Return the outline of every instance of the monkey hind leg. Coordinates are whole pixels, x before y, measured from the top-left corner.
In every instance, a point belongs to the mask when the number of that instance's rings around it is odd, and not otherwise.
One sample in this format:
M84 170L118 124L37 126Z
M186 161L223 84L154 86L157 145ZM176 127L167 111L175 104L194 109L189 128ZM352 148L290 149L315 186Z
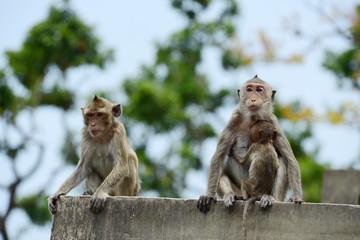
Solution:
M260 200L260 207L262 208L266 208L271 206L272 204L272 203L276 202L276 200L273 196L269 195L263 195Z
M236 199L237 200L243 199L239 196L241 195L241 191L239 187L231 181L229 177L224 174L221 178L220 178L217 192L219 195L224 201L225 206L227 207L232 206Z
M138 193L140 189L140 184L138 180L131 178L127 177L129 178L126 178L120 183L113 187L109 194L113 196L136 196Z
M103 181L103 180L97 173L93 172L86 177L85 182L85 193L84 191L83 195L93 195L97 189L101 184Z

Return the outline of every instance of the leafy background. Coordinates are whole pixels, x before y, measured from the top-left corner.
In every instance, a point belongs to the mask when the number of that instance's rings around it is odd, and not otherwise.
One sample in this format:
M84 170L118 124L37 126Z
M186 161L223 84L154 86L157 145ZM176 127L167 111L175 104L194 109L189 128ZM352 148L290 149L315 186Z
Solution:
M1 158L0 199L0 228L2 239L49 238L51 222L46 200L73 170L78 160L81 120L80 108L96 93L124 105L124 114L121 118L125 123L131 140L139 156L141 177L143 182L141 195L196 198L205 191L207 170L218 136L236 105L236 89L246 80L257 74L278 90L275 111L289 139L301 167L305 201L321 202L322 175L325 168L359 168L359 59L360 13L353 0L339 6L335 1L325 1L318 5L308 1L299 1L297 5L275 1L263 4L229 0L179 0L151 2L133 1L129 3L65 1L47 1L43 0L20 9L17 2L4 4L0 31L3 32L4 46L0 45L3 54L0 64L0 154ZM81 187L71 193L80 194ZM276 11L267 11L276 5ZM34 12L24 11L31 8Z

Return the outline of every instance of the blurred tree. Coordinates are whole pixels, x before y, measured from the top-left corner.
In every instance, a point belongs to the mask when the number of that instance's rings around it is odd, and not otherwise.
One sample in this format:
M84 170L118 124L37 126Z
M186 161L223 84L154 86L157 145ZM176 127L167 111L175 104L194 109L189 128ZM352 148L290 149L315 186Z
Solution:
M303 193L303 199L308 202L320 202L324 169L330 166L327 164L321 164L316 161L319 147L307 150L305 150L304 145L305 142L311 139L312 135L312 124L315 120L311 108L303 107L300 102L295 102L285 105L280 105L277 101L274 110L280 121L280 123L286 121L290 123L290 127L285 128L285 133L292 147L294 153L299 163L301 170Z
M0 121L3 130L0 139L0 153L1 159L9 164L12 177L7 183L0 183L1 194L9 197L5 210L0 216L0 229L3 240L9 240L6 222L15 208L23 209L35 224L42 225L51 219L47 206L47 199L44 188L34 192L29 196L19 196L17 190L22 184L35 174L38 168L43 163L44 144L35 139L32 133L36 132L35 123L33 117L28 119L28 126L19 126L18 121L19 115L28 111L32 117L42 106L51 106L55 108L65 116L74 104L75 97L74 93L67 89L64 80L66 71L72 68L87 64L103 68L108 61L112 59L112 51L100 52L100 40L93 34L93 29L83 23L69 7L65 1L61 7L51 7L48 17L31 29L19 51L8 51L6 54L8 62L8 67L0 71ZM19 171L19 155L32 148L37 148L38 155L34 165L25 170ZM63 79L58 82L50 83L44 79L54 70L63 73ZM17 94L14 86L20 86L24 89L24 93ZM9 134L16 134L15 142ZM69 132L65 125L64 131ZM6 166L4 161L1 166Z
M329 70L337 76L339 85L341 87L350 85L352 88L360 93L360 5L356 5L353 14L346 14L348 19L349 27L346 29L340 29L336 28L335 31L340 34L336 35L345 40L348 44L348 48L339 53L330 50L326 52L325 59L323 63L324 67ZM360 108L354 103L346 102L341 105L339 109L333 110L329 113L329 117L334 117L340 121L337 122L343 122L348 123L360 128Z
M345 34L341 35L349 42L350 48L340 53L336 53L332 51L327 51L326 56L324 63L324 67L325 67L334 73L338 77L340 85L343 86L343 82L346 81L350 82L352 87L360 92L360 5L355 7L355 14L351 18L351 22L352 24L349 29L342 31Z
M240 13L236 0L213 1L209 0L171 0L172 5L183 17L186 23L184 28L176 32L164 43L158 43L154 63L142 67L137 77L125 79L122 86L129 100L124 107L124 113L128 117L126 125L139 158L143 192L151 191L160 196L180 197L185 186L185 178L191 169L204 170L201 159L204 142L209 139L215 140L218 136L214 129L214 121L220 107L231 104L235 105L235 89L222 89L212 90L210 85L213 81L201 67L206 52L210 49L220 54L219 63L226 71L242 68L260 60L268 62L278 59L271 42L263 33L259 37L264 46L264 54L257 57L247 54L245 48L239 43L238 34L234 23ZM0 215L0 229L4 240L8 239L6 221L15 208L23 208L35 224L42 224L50 219L43 188L29 196L18 196L17 189L34 174L43 160L43 143L39 142L27 133L36 131L33 120L29 119L30 132L17 124L18 115L26 111L32 114L43 106L53 106L65 115L70 111L76 99L74 93L66 88L65 75L70 68L90 64L103 68L112 57L112 51L100 52L100 43L89 26L88 28L65 3L61 8L51 8L47 19L33 27L30 31L20 50L7 52L8 67L0 72L0 121L4 130L0 140L0 154L9 164L13 179L8 183L0 183L0 191L8 193L9 199L4 214ZM301 165L304 194L304 200L309 201L319 201L323 167L315 162L317 150L306 151L302 144L311 137L311 121L314 117L313 113L298 102L287 105L276 104L276 113L282 121L290 122L292 127L286 133ZM20 154L32 146L38 149L37 162L24 174L19 174L16 163ZM66 138L62 150L64 158L75 164L78 159L74 142L74 137L65 125ZM59 71L64 75L61 81L46 81L46 77L54 70ZM286 62L301 61L301 56L295 55L289 58L280 58ZM8 141L10 133L16 132L20 140L15 143ZM12 87L17 84L21 85L25 93L19 94ZM331 118L339 122L339 115L333 113Z
M354 5L354 11L344 10L340 4L335 4L330 8L319 2L320 3L309 3L309 5L321 19L325 26L318 32L311 32L299 25L296 19L289 20L288 24L294 35L297 39L305 40L305 48L299 51L303 53L300 58L304 60L304 55L311 54L314 49L324 46L327 40L334 39L342 41L348 45L344 50L337 52L330 50L325 50L324 60L322 64L324 68L330 71L336 76L340 87L350 87L356 91L360 91L360 5ZM326 114L321 116L315 113L311 112L313 121L327 121L333 124L346 124L358 127L360 126L360 109L357 103L351 102L344 102L336 107L329 108Z
M210 48L221 53L222 58L220 63L225 70L231 70L245 67L256 61L264 61L268 62L279 60L285 62L283 58L277 58L269 40L262 34L260 38L265 46L263 54L256 57L247 55L238 40L234 21L238 15L238 7L236 1L228 0L222 0L222 8L217 5L217 15L213 15L211 20L204 17L218 2L207 0L172 0L173 7L181 13L187 21L185 28L173 34L166 43L158 44L155 62L147 66L143 66L138 77L126 79L122 86L128 98L128 102L124 108L125 113L130 119L128 123L131 138L136 146L140 161L140 170L143 182L142 187L143 191L150 191L161 196L180 197L185 186L185 179L190 169L204 170L201 159L203 141L217 138L214 128L214 116L218 115L217 110L227 104L231 104L235 107L235 94L229 95L236 90L220 89L211 91L209 86L213 80L200 70L199 66L203 61L204 52ZM304 141L311 137L311 122L307 121L306 128L298 131L286 131L302 170L304 197L306 201L320 202L322 174L324 167L315 161L316 151L308 153L303 147ZM297 104L282 107L277 103L277 115L284 121L296 121L311 116L311 111L302 108ZM162 141L167 144L158 144Z
M222 0L216 15L212 19L202 20L214 3L210 0L172 0L172 6L180 12L187 21L185 28L173 34L167 42L157 46L156 58L153 64L149 66L143 66L139 77L127 79L123 82L123 87L128 98L128 104L124 107L126 114L131 118L129 130L138 129L135 143L140 160L140 169L143 183L141 188L145 191L151 190L157 192L160 196L179 197L185 185L185 177L190 169L201 169L202 163L200 159L203 142L216 135L210 122L209 118L224 102L230 91L223 89L210 91L208 76L199 70L199 66L202 62L202 58L205 50L211 48L220 50L222 57L222 65L226 68L237 68L249 63L243 61L244 55L234 54L229 43L236 34L234 20L238 13L238 7L235 0ZM158 144L153 144L155 135L166 141L166 149L158 149Z

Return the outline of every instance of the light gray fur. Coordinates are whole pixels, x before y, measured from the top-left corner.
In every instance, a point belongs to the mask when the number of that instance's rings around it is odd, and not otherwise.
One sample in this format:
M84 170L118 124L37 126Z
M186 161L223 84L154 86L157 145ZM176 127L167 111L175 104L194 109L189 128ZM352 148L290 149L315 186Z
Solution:
M116 117L121 114L121 105L113 105L110 101L96 96L92 102L87 107L83 108L84 119L85 125L83 129L79 163L74 171L53 195L49 197L48 203L50 212L54 214L56 211L56 202L59 196L67 194L69 191L78 185L85 179L85 194L93 195L91 201L90 209L94 212L100 211L104 206L107 196L116 196L120 195L129 196L136 196L140 188L140 181L138 173L138 159L127 138L125 127ZM101 105L101 111L105 111L109 114L103 121L104 128L102 133L97 137L92 136L89 132L88 125L85 115L87 110L97 112L100 108Z
M272 100L275 92L267 83L256 76L245 83L243 87L239 92L240 104L239 108L234 111L228 124L220 136L218 142L217 147L211 161L208 180L207 192L199 198L198 207L201 211L207 212L210 208L203 206L210 201L206 200L214 197L217 192L223 198L226 206L231 206L233 201L233 193L241 196L241 186L240 182L248 176L249 166L240 164L231 157L229 157L229 153L232 149L239 157L243 158L246 153L246 148L249 143L249 136L248 129L252 122L253 117L271 122L278 133L276 140L274 142L274 146L278 154L280 163L272 194L277 201L284 201L287 190L289 186L292 192L289 200L298 203L302 203L302 193L300 168L288 141L280 127L277 119L273 112ZM244 87L249 83L265 84L266 92L266 96L263 100L262 107L255 111L250 111L246 105L247 99L243 95ZM263 203L269 202L269 199L263 198ZM231 197L231 199L226 198Z

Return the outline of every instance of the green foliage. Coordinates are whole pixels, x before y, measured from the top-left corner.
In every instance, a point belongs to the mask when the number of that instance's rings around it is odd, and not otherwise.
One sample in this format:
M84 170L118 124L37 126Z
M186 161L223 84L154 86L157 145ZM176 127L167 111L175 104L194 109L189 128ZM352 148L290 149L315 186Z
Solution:
M316 159L317 151L315 150L312 152L306 151L303 146L303 144L306 140L312 136L311 128L309 124L307 124L306 128L302 130L299 126L294 126L291 132L289 131L286 132L287 138L288 138L295 155L299 163L301 171L302 182L303 190L303 199L308 202L321 202L321 195L323 175L325 169L328 165L317 163Z
M74 12L65 7L62 9L52 7L47 19L33 27L29 32L27 37L20 51L16 52L12 51L7 52L8 59L14 73L23 85L29 89L33 89L36 84L44 77L51 66L56 66L63 72L71 67L75 67L86 64L94 64L100 67L104 67L105 63L113 56L110 50L100 54L99 47L99 41L95 36L92 29L81 21Z
M93 29L82 22L72 10L65 5L61 8L51 7L48 18L36 25L30 30L26 39L19 51L7 51L6 55L13 74L16 76L20 83L30 91L28 104L32 106L43 105L52 105L67 110L73 105L74 98L73 93L64 89L57 84L49 91L44 90L43 82L47 73L54 67L58 68L63 73L70 68L82 65L91 64L103 68L108 61L112 60L113 55L112 50L100 51L101 46L99 40L93 33Z
M307 122L297 120L291 122L291 130L285 131L285 134L287 137L294 153L299 163L301 171L302 184L303 190L303 199L308 202L321 202L321 195L323 176L324 170L329 166L326 164L321 164L316 161L317 153L317 149L310 150L306 150L303 145L304 143L312 137L312 131L311 122ZM286 111L283 110L284 107L276 103L274 107L274 112L281 121L285 120L284 116L287 116L289 111L288 106L285 107ZM302 112L303 107L298 101L288 105L291 106L290 112L296 113L297 112ZM291 121L294 117L290 117Z
M40 103L42 105L50 105L55 106L64 110L69 110L73 103L74 102L72 93L70 91L63 89L58 85L56 85L48 92L44 92Z
M303 156L305 157L299 157L298 160L300 165L301 171L303 188L304 192L303 195L303 199L307 202L321 202L321 196L323 179L324 171L325 169L331 167L327 164L321 164L317 163L314 156L307 156L309 157Z
M6 110L7 110L10 112L16 111L15 110L17 101L19 101L13 92L11 88L7 85L4 71L0 71L0 116L3 115Z
M360 5L355 7L355 15L352 22L352 26L346 31L350 33L350 48L341 53L336 53L332 51L327 51L325 57L323 64L324 67L331 71L337 76L338 76L339 82L342 85L345 80L350 81L353 88L359 90L360 90Z
M178 122L184 121L188 118L182 107L182 103L180 97L177 92L172 89L151 80L141 79L136 80L129 80L124 82L124 88L127 94L131 96L131 100L126 109L127 115L131 116L133 119L141 121L141 120L155 128L156 131L160 132L169 130Z
M43 193L35 195L30 195L26 197L20 199L16 201L17 206L20 208L24 209L27 214L30 218L32 222L38 225L44 225L47 221L51 220L51 215L48 209L48 205L47 198Z
M235 1L224 0L222 9L212 21L198 21L198 16L205 13L213 1L190 0L184 1L173 0L171 4L188 19L187 26L172 35L167 42L157 45L156 59L152 65L144 66L138 77L124 80L123 88L128 98L128 102L124 108L127 116L133 121L131 126L141 125L146 127L142 133L144 137L140 139L136 146L140 161L140 169L143 183L142 190L156 190L160 196L180 196L181 190L185 187L184 180L187 173L190 169L200 169L202 166L199 154L203 141L216 136L212 126L204 116L211 115L221 106L231 91L222 89L214 92L210 91L208 78L205 73L200 72L198 67L201 63L204 50L209 47L214 47L218 49L224 54L228 49L225 43L236 32L233 21L237 13L237 6ZM154 134L166 134L174 136L169 142L169 146L164 157L150 157L148 147Z

